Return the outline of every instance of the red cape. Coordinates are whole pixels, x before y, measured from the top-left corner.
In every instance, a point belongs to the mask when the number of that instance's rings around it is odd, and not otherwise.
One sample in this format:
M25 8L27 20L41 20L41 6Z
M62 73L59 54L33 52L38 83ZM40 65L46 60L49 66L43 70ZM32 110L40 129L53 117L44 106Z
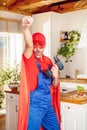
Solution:
M28 77L28 74L26 70L26 66L23 57L22 59L21 71L21 75L20 90L19 102L19 106L18 121L18 130L27 130L28 119L29 103L30 101L29 97L30 91L30 81ZM60 83L59 83L57 88L53 88L51 85L51 87L52 101L54 102L52 102L57 115L59 124L60 124Z

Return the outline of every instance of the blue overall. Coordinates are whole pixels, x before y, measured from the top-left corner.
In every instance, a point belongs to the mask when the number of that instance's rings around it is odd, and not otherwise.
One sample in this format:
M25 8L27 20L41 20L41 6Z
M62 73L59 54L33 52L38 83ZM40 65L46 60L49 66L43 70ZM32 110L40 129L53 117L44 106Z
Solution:
M30 94L30 107L28 119L28 129L26 130L40 130L40 126L41 126L45 129L43 130L59 130L59 126L56 114L52 105L50 90L50 86L52 81L52 79L47 77L41 70L41 67L39 63L37 62L36 61L39 70L38 79L38 85L36 89L32 92Z

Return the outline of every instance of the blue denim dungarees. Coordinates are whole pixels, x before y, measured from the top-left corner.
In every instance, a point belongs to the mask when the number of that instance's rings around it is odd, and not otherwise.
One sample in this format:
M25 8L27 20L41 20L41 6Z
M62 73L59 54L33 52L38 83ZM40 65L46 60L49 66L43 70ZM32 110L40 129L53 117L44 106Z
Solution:
M52 80L53 79L49 78L42 72L40 64L39 65L38 61L36 61L39 71L38 78L38 85L36 89L32 92L30 94L30 107L28 119L28 130L40 130L40 128L41 124L44 129L45 130L59 130L59 126L57 118L54 110L52 104L50 91L50 87Z

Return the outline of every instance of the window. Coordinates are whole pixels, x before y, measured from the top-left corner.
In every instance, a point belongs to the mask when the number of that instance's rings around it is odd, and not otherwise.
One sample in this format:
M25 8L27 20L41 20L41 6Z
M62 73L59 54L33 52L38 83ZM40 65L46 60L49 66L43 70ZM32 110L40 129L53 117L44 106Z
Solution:
M3 65L5 67L9 65L11 68L16 61L19 65L20 64L22 52L22 34L20 33L4 33L0 32L0 69Z
M5 67L9 65L9 67L12 67L15 62L19 64L20 64L22 51L23 50L22 47L22 36L21 21L19 20L10 19L4 18L0 18L0 68Z

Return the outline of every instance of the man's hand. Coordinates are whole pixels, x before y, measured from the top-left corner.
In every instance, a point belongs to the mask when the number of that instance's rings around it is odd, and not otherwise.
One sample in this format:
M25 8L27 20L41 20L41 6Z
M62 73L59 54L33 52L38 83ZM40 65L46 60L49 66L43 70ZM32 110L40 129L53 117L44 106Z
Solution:
M53 78L52 85L55 87L57 87L59 82L59 77L60 73L59 75L59 70L56 64L54 64L52 68L51 69L51 70L53 74Z
M58 70L59 72L59 70L56 64L54 64L51 69L51 70L53 74L53 78L59 78Z
M33 21L33 17L29 16L25 16L24 18L23 16L22 25L24 27L28 27L28 28L32 25Z

